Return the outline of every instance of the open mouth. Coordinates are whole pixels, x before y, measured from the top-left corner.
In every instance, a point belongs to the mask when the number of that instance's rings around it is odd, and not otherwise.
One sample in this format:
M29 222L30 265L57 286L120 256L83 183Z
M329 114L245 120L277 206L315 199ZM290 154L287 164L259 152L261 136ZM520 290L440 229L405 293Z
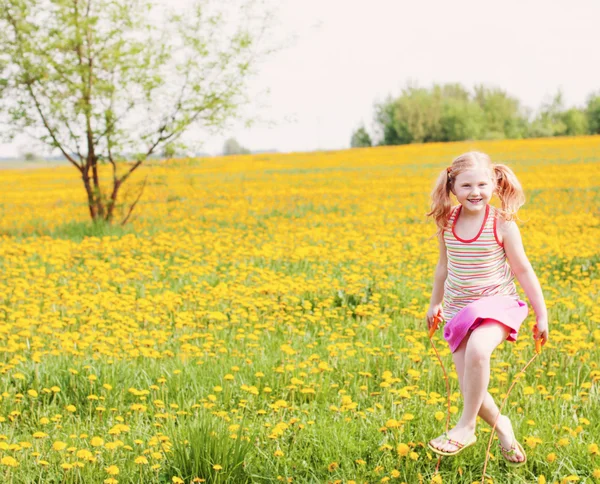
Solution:
M468 200L472 203L478 203L483 200L480 198L477 199L470 199Z

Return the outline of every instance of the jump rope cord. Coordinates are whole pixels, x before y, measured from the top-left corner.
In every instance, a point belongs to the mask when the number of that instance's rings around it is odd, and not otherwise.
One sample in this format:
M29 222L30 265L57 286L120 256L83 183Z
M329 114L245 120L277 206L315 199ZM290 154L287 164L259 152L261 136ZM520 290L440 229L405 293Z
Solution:
M430 342L439 362L443 372L446 389L447 401L447 411L445 429L446 433L448 432L450 419L450 393L449 380L444 366L441 358L433 342L433 336L438 327L439 324L442 320L441 314L439 311L438 314L433 317L433 323L429 331L429 336ZM443 456L439 455L438 456L437 462L435 470L435 474L437 474L439 469L442 457Z
M447 374L441 358L433 342L433 336L439 325L442 320L441 311L433 317L433 323L429 330L429 339L443 371L446 389L447 399L446 433L448 432L450 417L450 395L449 382ZM490 450L493 440L495 429L499 418L511 392L519 378L515 378L510 386L500 407L492 428L486 452L486 456L483 469L481 484L485 483L485 474L490 455ZM517 375L522 375L529 366L537 357L542 352L542 345L541 338L538 337L535 341L535 352L532 357ZM434 474L438 473L442 457L439 454Z

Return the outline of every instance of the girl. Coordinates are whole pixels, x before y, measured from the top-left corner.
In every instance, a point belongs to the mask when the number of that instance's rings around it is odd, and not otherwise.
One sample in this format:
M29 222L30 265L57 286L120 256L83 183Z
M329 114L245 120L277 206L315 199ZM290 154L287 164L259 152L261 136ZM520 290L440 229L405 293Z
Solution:
M500 411L487 390L490 377L490 359L492 351L504 340L515 341L521 325L528 313L527 304L519 299L513 277L518 279L536 315L534 338L540 338L544 345L548 338L547 312L540 284L524 251L519 230L515 222L517 210L524 204L524 195L520 184L513 172L506 165L492 164L486 153L470 152L457 157L449 168L442 170L432 194L431 212L427 214L435 219L437 225L440 251L427 318L428 328L432 327L434 318L441 315L446 322L443 336L450 346L464 401L463 412L456 426L448 432L430 441L428 445L433 452L443 455L456 455L463 449L475 443L476 419L478 415L492 427ZM527 458L524 449L516 439L508 416L502 415L498 419L496 429L502 454L511 466L523 465ZM489 204L495 193L500 200L502 208L498 210ZM451 207L450 192L456 196L459 205Z

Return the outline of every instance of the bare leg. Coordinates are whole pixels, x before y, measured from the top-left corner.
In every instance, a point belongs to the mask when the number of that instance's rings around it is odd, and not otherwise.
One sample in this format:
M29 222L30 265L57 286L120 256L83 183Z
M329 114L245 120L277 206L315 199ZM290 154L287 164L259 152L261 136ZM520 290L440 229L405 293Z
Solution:
M466 441L474 434L477 414L492 427L500 410L487 390L489 382L489 364L491 353L508 336L508 329L503 325L492 320L486 320L483 324L467 335L457 350L453 353L453 357L465 403L461 418L455 427L449 431L449 437L460 442ZM510 448L514 437L509 418L502 415L498 420L497 429L502 445L506 448ZM431 440L432 445L440 450L453 451L458 447L450 443L444 443L442 438ZM512 459L516 461L523 461L523 456L518 452Z

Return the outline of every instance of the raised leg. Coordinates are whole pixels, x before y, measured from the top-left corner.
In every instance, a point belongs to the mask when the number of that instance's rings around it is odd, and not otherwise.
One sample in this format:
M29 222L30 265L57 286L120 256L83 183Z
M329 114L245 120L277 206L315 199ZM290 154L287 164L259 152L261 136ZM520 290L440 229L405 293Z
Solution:
M461 418L457 424L448 434L451 439L463 442L471 438L475 431L476 418L477 414L492 427L499 410L487 389L489 382L491 353L500 343L506 339L509 330L503 325L493 320L485 320L481 325L466 336L459 347L453 354L453 358L459 379L459 383L465 402ZM503 447L510 448L514 437L509 418L502 415L498 420L496 428ZM458 447L445 441L442 437L431 441L433 446L443 451L454 451ZM518 450L511 460L521 461L525 458Z

